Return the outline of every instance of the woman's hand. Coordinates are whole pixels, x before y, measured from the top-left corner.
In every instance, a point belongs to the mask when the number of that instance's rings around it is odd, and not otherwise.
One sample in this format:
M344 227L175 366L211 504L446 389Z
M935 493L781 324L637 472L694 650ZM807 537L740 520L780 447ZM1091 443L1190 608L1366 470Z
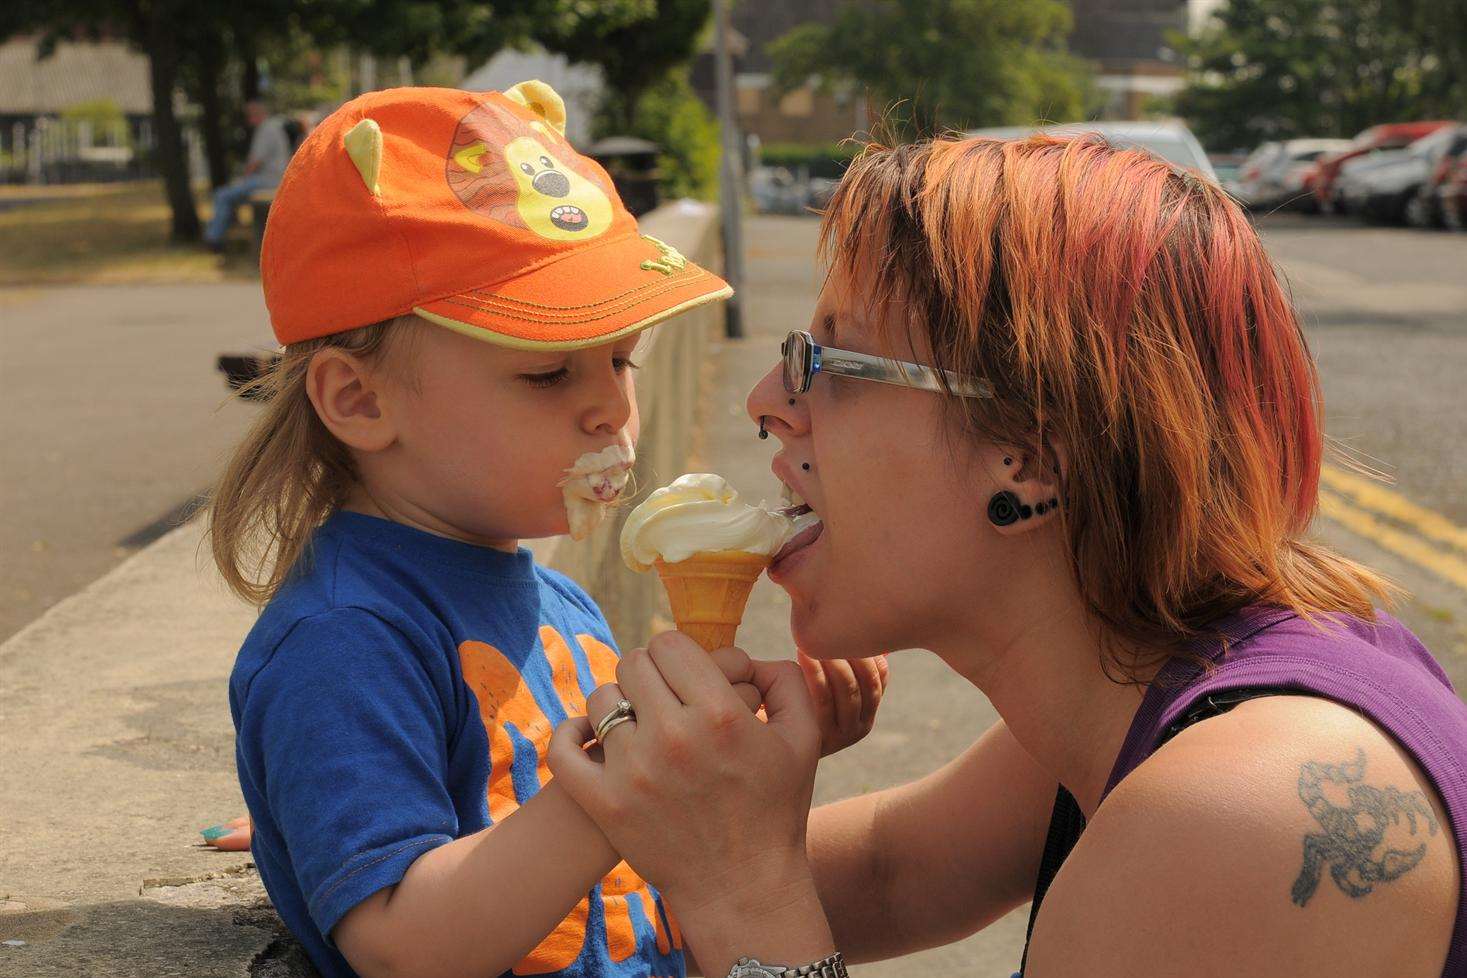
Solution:
M608 731L601 763L583 749L594 733L587 718L572 718L555 730L547 760L557 780L591 816L632 867L664 891L689 932L694 918L734 920L762 917L784 904L801 903L814 891L805 857L805 832L821 736L799 666L792 662L743 661L744 674L731 675L684 635L670 631L654 638L648 648L629 651L620 661L617 683L597 688L588 701L588 713L599 720L623 697L635 706L636 719ZM767 722L754 717L730 684L741 680L755 685L765 705Z
M886 655L848 660L835 659L825 660L813 659L800 650L797 657L813 702L821 735L821 757L828 756L854 744L870 732L889 678L889 670Z

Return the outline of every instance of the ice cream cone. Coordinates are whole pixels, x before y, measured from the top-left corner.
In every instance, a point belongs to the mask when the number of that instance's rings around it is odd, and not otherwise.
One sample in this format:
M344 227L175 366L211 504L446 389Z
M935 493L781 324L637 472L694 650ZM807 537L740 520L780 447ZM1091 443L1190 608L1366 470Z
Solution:
M659 560L655 564L668 596L677 629L692 637L707 652L733 645L751 587L771 562L770 556L737 551L701 552L674 564Z

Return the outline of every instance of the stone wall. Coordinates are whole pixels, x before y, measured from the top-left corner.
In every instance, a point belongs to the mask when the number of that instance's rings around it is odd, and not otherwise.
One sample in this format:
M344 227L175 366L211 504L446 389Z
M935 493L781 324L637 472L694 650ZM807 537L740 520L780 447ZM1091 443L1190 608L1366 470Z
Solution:
M649 634L649 623L661 599L661 586L655 573L632 573L621 559L618 540L628 509L652 490L684 473L692 446L695 418L710 341L722 335L724 312L721 302L699 307L650 332L650 344L637 377L641 434L629 503L615 510L588 540L577 543L564 536L531 544L541 562L565 573L586 587L605 613L621 646L643 643ZM690 259L714 270L721 266L717 214L712 207L672 203L647 215L639 222L644 232L672 244Z

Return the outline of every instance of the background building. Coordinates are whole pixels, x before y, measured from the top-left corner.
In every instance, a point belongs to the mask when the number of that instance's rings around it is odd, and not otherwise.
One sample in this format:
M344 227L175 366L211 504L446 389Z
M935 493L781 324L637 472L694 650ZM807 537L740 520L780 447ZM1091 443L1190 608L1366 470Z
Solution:
M1184 85L1182 66L1171 48L1168 35L1174 32L1185 33L1217 5L1218 0L1070 0L1075 26L1068 43L1071 51L1097 64L1096 85L1107 96L1099 117L1110 119L1136 119L1145 116L1148 101L1155 97L1175 95Z
M767 52L768 44L803 23L833 21L843 0L739 0L730 10L737 115L741 131L763 143L830 144L869 127L866 101L856 90L822 93L809 84L777 96L772 86L773 64ZM700 53L693 66L693 87L710 107L715 104L714 60L711 48Z
M22 36L0 44L0 181L41 183L132 178L149 175L149 152L153 144L151 91L147 59L121 42L76 43L60 42L51 56L41 58L37 39Z

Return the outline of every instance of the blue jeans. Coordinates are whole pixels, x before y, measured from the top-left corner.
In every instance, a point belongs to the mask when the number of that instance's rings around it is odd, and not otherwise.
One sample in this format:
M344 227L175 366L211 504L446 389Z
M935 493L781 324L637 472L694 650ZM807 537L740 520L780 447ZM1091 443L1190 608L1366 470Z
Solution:
M255 192L267 186L262 178L256 175L247 175L234 180L215 191L213 198L213 209L211 218L204 232L204 241L212 245L221 243L234 220L236 208L244 202Z

